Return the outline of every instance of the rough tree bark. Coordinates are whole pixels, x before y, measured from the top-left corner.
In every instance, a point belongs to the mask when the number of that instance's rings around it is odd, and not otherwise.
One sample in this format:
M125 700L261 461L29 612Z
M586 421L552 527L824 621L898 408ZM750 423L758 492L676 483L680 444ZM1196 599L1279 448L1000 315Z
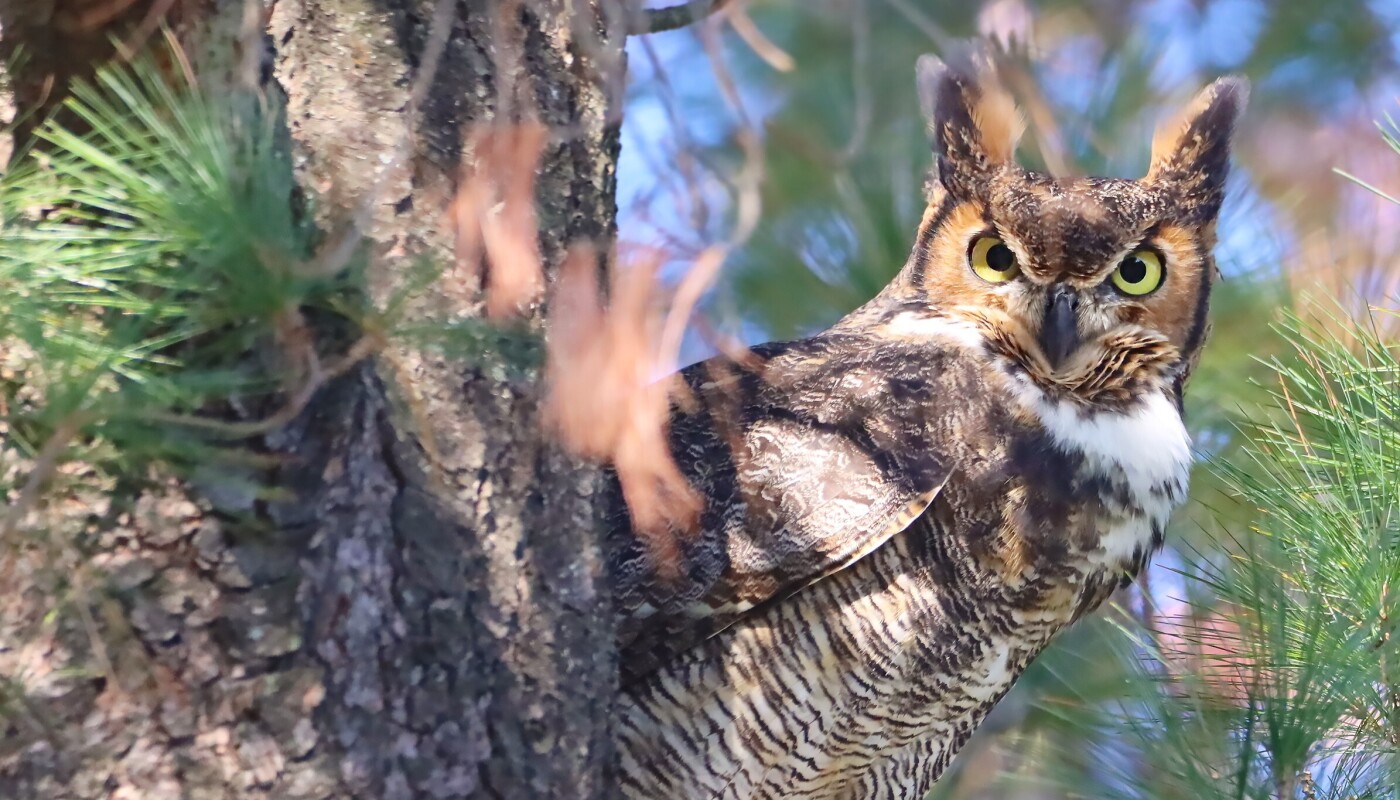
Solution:
M133 476L129 486L103 486L45 508L44 537L18 547L0 594L0 798L600 797L608 795L609 715L616 676L612 621L591 499L597 473L563 454L539 433L537 381L513 379L425 348L396 345L321 391L295 423L253 444L277 466L253 476L276 493L243 492L211 479ZM3 53L30 52L11 76L20 113L43 113L61 96L66 82L111 55L106 36L131 32L154 13L165 12L191 53L246 57L249 17L266 35L272 90L285 93L293 163L307 206L331 237L372 196L369 290L381 300L396 290L416 255L452 260L441 217L473 152L463 146L471 127L535 118L552 129L535 186L546 277L573 240L609 241L614 231L618 115L609 105L623 39L594 0L459 0L449 5L451 29L417 115L411 93L432 42L434 0L67 0L53 4L0 0ZM435 292L420 311L439 316L475 316L476 305L451 306L461 292ZM536 101L502 108L502 92ZM392 156L404 141L410 153L398 163ZM541 311L527 321L542 330Z

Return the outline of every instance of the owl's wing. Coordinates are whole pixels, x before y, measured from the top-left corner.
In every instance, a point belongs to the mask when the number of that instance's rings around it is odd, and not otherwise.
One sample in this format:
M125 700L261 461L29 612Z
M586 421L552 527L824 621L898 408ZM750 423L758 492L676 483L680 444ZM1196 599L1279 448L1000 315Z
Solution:
M952 470L947 438L954 435L959 399L975 395L976 373L966 354L850 333L830 332L809 340L760 346L747 364L719 358L690 367L682 374L693 396L672 415L669 432L672 455L705 502L698 530L674 533L682 560L679 578L658 576L647 544L633 532L615 479L609 487L608 545L619 613L619 641L624 683L640 677L763 605L855 562L907 527L933 500Z

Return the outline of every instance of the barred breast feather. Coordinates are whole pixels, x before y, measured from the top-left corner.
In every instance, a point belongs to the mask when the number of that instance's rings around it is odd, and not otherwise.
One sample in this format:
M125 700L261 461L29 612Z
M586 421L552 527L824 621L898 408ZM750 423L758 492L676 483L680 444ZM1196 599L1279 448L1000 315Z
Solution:
M1022 119L985 58L943 60L927 55L917 63L917 87L934 146L927 205L908 260L878 296L822 334L687 368L670 422L671 456L705 502L697 525L672 532L664 556L632 527L617 479L603 488L609 561L616 593L622 690L617 714L618 785L632 800L738 798L869 800L919 797L930 788L981 720L1055 634L1096 608L1144 567L1187 489L1191 445L1180 415L1183 391L1209 331L1207 308L1216 271L1211 252L1228 169L1229 140L1249 89L1243 79L1219 79L1158 130L1144 179L1057 177L1024 169L1014 159Z
M861 430L901 430L906 442L919 440L946 470L936 495L913 523L882 538L863 556L771 597L718 628L690 638L657 667L629 670L617 720L623 791L630 798L915 798L931 786L972 730L1055 633L1099 603L1141 565L1183 492L1189 453L1176 409L1164 396L1139 402L1127 415L1152 428L1164 446L1136 455L1097 434L1107 422L1073 414L987 359L976 339L938 324L912 325L905 322L876 326L860 347L900 361L902 376L945 391L922 406L907 404L884 383L865 400L827 396L828 407L861 408ZM825 375L831 386L860 387L842 372ZM961 381L976 381L977 392L952 392ZM706 528L698 542L721 533ZM643 631L653 616L631 624Z
M867 332L834 329L807 341L759 346L746 363L718 359L686 369L683 376L691 394L670 419L670 440L675 459L705 501L698 530L673 532L680 553L679 577L659 577L647 543L632 532L618 482L608 484L604 501L612 510L608 543L620 615L619 630L624 684L634 681L766 603L781 598L864 557L907 526L928 506L950 475L962 430L981 423L980 402L940 406L937 397L979 397L980 367L963 352L882 339Z

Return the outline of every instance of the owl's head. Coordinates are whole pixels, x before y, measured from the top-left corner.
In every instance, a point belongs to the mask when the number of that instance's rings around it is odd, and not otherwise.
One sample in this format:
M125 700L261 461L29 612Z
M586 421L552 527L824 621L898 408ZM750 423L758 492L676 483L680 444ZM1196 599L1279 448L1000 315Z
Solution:
M902 293L944 316L978 325L992 347L1044 388L1095 404L1127 400L1148 382L1165 384L1178 393L1207 336L1207 305L1216 270L1212 254L1228 166L1231 135L1247 98L1248 84L1241 78L1223 78L1208 86L1184 110L1159 128L1153 140L1150 168L1142 179L1056 178L1019 167L1013 156L1023 124L1019 110L987 69L949 66L927 55L918 64L919 95L933 136L936 163L927 208L909 265L901 275Z

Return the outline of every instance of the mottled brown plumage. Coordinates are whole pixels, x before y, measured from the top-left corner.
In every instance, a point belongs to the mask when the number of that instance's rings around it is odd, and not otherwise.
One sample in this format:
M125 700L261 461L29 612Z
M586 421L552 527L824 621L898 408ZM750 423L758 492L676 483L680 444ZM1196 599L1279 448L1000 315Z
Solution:
M679 577L661 578L651 549L632 530L616 483L608 488L610 558L617 588L623 685L617 724L623 793L632 798L912 798L927 790L983 716L1050 639L1137 573L1160 542L1170 512L1184 497L1191 454L1180 414L1182 388L1207 334L1206 309L1215 269L1211 256L1232 128L1247 93L1242 80L1218 80L1154 140L1152 166L1143 181L1054 178L1022 169L1011 160L1022 125L1013 103L987 72L925 58L918 80L937 154L928 207L907 264L884 291L831 329L804 341L762 345L741 361L718 358L683 371L692 398L674 409L669 432L674 459L706 500L697 531L679 531Z

